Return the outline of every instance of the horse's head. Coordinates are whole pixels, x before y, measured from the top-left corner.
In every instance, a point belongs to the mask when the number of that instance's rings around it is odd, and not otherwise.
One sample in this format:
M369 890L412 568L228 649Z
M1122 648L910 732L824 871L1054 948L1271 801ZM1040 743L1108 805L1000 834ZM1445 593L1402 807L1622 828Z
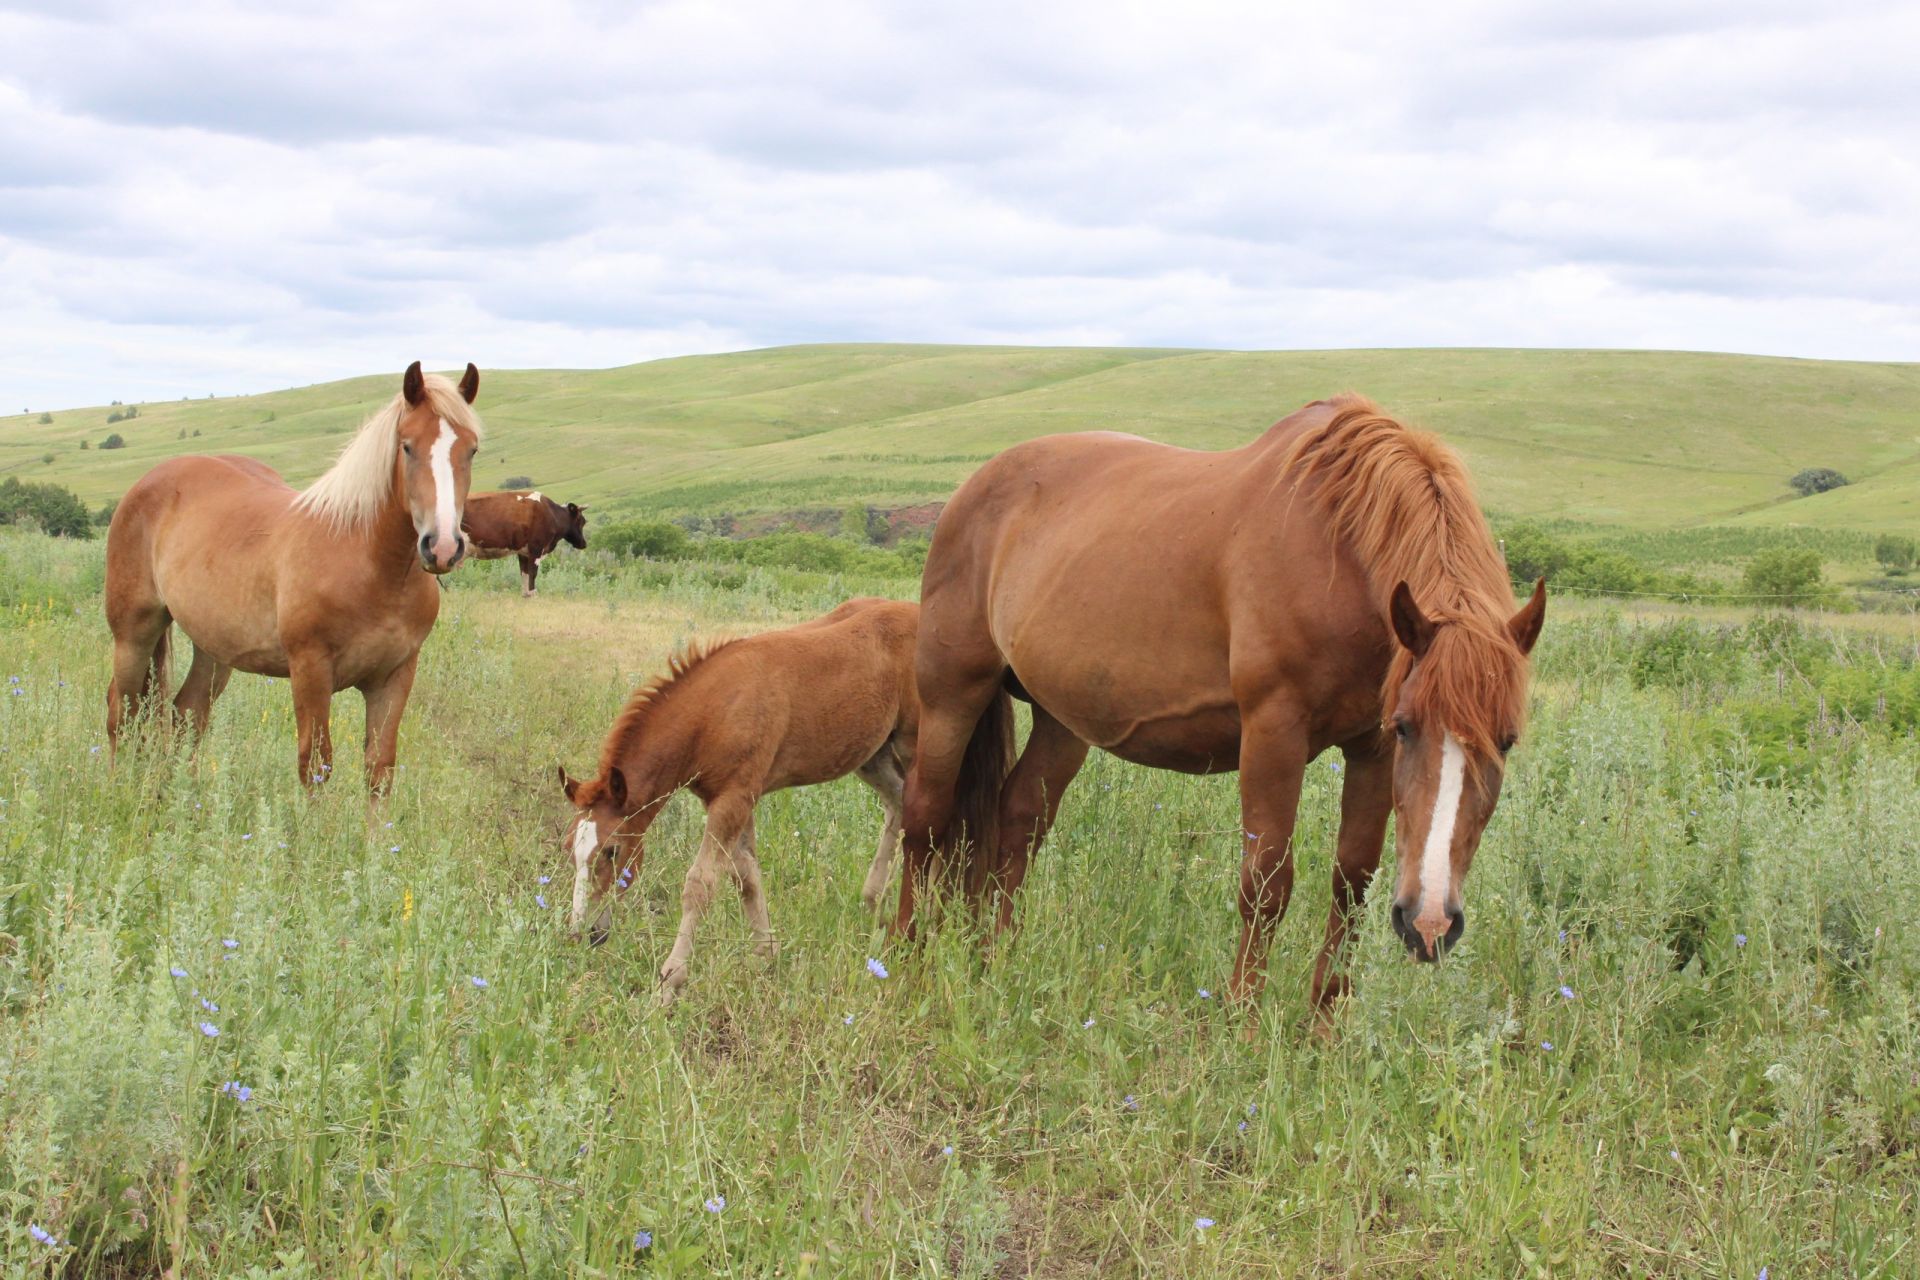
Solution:
M638 871L646 817L630 812L626 777L617 765L609 769L605 778L572 780L561 765L558 776L569 803L579 810L563 835L563 846L575 870L568 927L577 935L586 924L590 900L601 903L613 881L617 865L624 860L628 875ZM594 915L591 938L597 943L604 940L610 923L610 909L603 904Z
M399 480L417 536L422 565L429 573L444 574L459 565L467 546L461 530L472 460L478 449L478 433L473 429L471 417L459 411L442 390L447 384L429 385L417 360L404 373L402 393L404 402L397 427ZM470 362L458 386L459 399L469 406L477 394L479 374Z
M568 503L561 513L563 527L562 538L576 548L582 550L586 549L586 506L574 503Z
M1543 624L1546 596L1543 578L1527 604L1503 623L1471 617L1430 617L1421 611L1404 581L1395 588L1388 611L1400 647L1388 683L1387 725L1395 736L1394 800L1398 870L1391 907L1392 925L1416 959L1433 962L1462 935L1465 925L1460 890L1500 794L1507 755L1523 724L1530 654Z

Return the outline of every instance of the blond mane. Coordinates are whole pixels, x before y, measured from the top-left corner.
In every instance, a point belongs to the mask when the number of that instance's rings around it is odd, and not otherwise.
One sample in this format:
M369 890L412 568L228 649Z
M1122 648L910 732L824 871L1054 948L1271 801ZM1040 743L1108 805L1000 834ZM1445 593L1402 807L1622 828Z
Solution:
M1306 431L1290 445L1285 470L1318 503L1365 569L1384 620L1393 588L1404 580L1436 630L1414 694L1416 712L1447 727L1470 753L1489 754L1522 721L1528 663L1506 626L1516 607L1508 571L1459 456L1436 436L1406 427L1363 397L1348 394L1327 402L1336 411L1326 423ZM1397 644L1382 691L1383 716L1392 716L1414 662L1411 653Z
M293 506L326 520L336 531L347 532L363 528L372 522L391 491L398 444L397 426L407 409L403 396L397 392L392 401L369 418L342 450L331 467L297 496ZM423 376L424 390L435 413L451 424L466 428L478 438L484 438L484 426L452 381L435 373Z

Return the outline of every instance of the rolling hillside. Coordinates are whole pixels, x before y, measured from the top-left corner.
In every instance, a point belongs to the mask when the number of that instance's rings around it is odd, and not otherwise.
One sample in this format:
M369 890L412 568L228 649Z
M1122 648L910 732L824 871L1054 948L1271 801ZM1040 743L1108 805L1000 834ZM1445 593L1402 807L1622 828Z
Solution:
M600 371L484 371L480 406L492 432L475 484L490 488L521 474L565 498L592 503L602 513L752 512L864 502L892 505L944 497L979 461L1015 441L1050 432L1109 427L1201 449L1240 444L1301 403L1345 388L1365 391L1402 416L1442 432L1468 456L1492 511L1646 530L1725 525L1913 530L1920 522L1920 364L1869 364L1661 352L1476 350L1281 352L856 345L797 347L673 359ZM137 419L109 425L107 406L0 417L0 475L61 482L96 504L116 495L157 460L186 451L240 452L262 458L299 484L320 471L350 431L398 385L392 373L254 396L141 405ZM1794 501L1784 481L1805 466L1833 466L1855 481L1847 489ZM117 430L127 448L101 452L99 442Z

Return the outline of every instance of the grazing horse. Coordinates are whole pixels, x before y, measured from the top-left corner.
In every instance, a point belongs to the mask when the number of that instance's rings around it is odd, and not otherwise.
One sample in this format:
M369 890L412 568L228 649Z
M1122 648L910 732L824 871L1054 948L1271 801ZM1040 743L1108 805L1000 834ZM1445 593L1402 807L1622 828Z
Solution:
M114 643L107 734L116 742L126 716L148 698L165 699L171 624L177 622L193 642L193 661L173 704L199 735L233 669L291 679L297 728L299 777L309 786L322 781L331 768L330 707L334 692L357 687L366 701L365 749L368 786L380 794L390 781L400 720L413 682L420 647L440 607L436 576L453 570L465 552L459 520L482 425L469 407L478 390L478 370L470 363L458 387L414 363L405 372L400 393L361 427L329 470L298 492L262 463L240 456L188 456L162 462L134 484L117 506L107 538L105 608Z
M1544 580L1516 614L1508 573L1458 457L1436 437L1410 430L1358 396L1310 404L1240 449L1202 453L1108 432L1045 437L1008 449L978 469L943 511L924 572L916 672L923 722L906 792L905 859L895 931L911 933L917 893L937 847L987 865L1003 928L1031 857L1092 744L1138 764L1196 773L1239 770L1242 826L1239 907L1243 925L1228 994L1243 1000L1258 994L1271 930L1284 911L1294 882L1291 840L1305 765L1331 746L1346 758L1330 920L1314 976L1313 1003L1324 1013L1347 984L1334 970L1351 919L1380 860L1388 813L1397 814L1398 870L1392 924L1416 958L1433 961L1462 934L1461 886L1500 791L1506 756L1523 725L1531 652L1544 620ZM1009 777L962 776L971 737L996 734L1002 689L1032 702L1033 730ZM954 831L957 800L992 820Z
M539 563L562 539L578 549L586 549L585 506L568 502L564 507L537 491L504 491L471 494L467 500L462 528L467 539L470 555L477 559L496 559L517 554L523 583L523 597L535 595Z
M570 927L577 933L588 919L590 897L601 903L592 930L596 941L604 937L610 913L603 899L621 857L629 875L643 858L642 837L675 791L690 786L707 811L702 845L684 880L679 934L660 972L660 998L668 1002L685 980L696 926L713 898L723 868L737 882L758 951L771 955L775 945L755 854L753 807L766 792L857 775L879 795L886 814L862 894L871 910L885 889L898 840L902 789L918 726L912 662L919 609L913 604L870 598L851 600L812 622L690 651L671 660L669 673L635 691L604 740L597 777L578 781L559 775L569 802L579 810L563 839L575 869Z

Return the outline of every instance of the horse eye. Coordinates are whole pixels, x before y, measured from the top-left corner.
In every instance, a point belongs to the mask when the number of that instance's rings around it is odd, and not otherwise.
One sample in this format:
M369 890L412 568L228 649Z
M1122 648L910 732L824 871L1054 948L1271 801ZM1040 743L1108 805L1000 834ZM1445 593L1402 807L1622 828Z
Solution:
M402 448L403 454L409 457L412 456L413 451L410 443L402 442Z
M1498 744L1498 749L1503 756L1509 753L1516 742L1516 738L1509 736L1501 740Z
M1411 733L1411 726L1406 720L1397 720L1394 724L1394 731L1398 740L1403 743L1409 740Z

